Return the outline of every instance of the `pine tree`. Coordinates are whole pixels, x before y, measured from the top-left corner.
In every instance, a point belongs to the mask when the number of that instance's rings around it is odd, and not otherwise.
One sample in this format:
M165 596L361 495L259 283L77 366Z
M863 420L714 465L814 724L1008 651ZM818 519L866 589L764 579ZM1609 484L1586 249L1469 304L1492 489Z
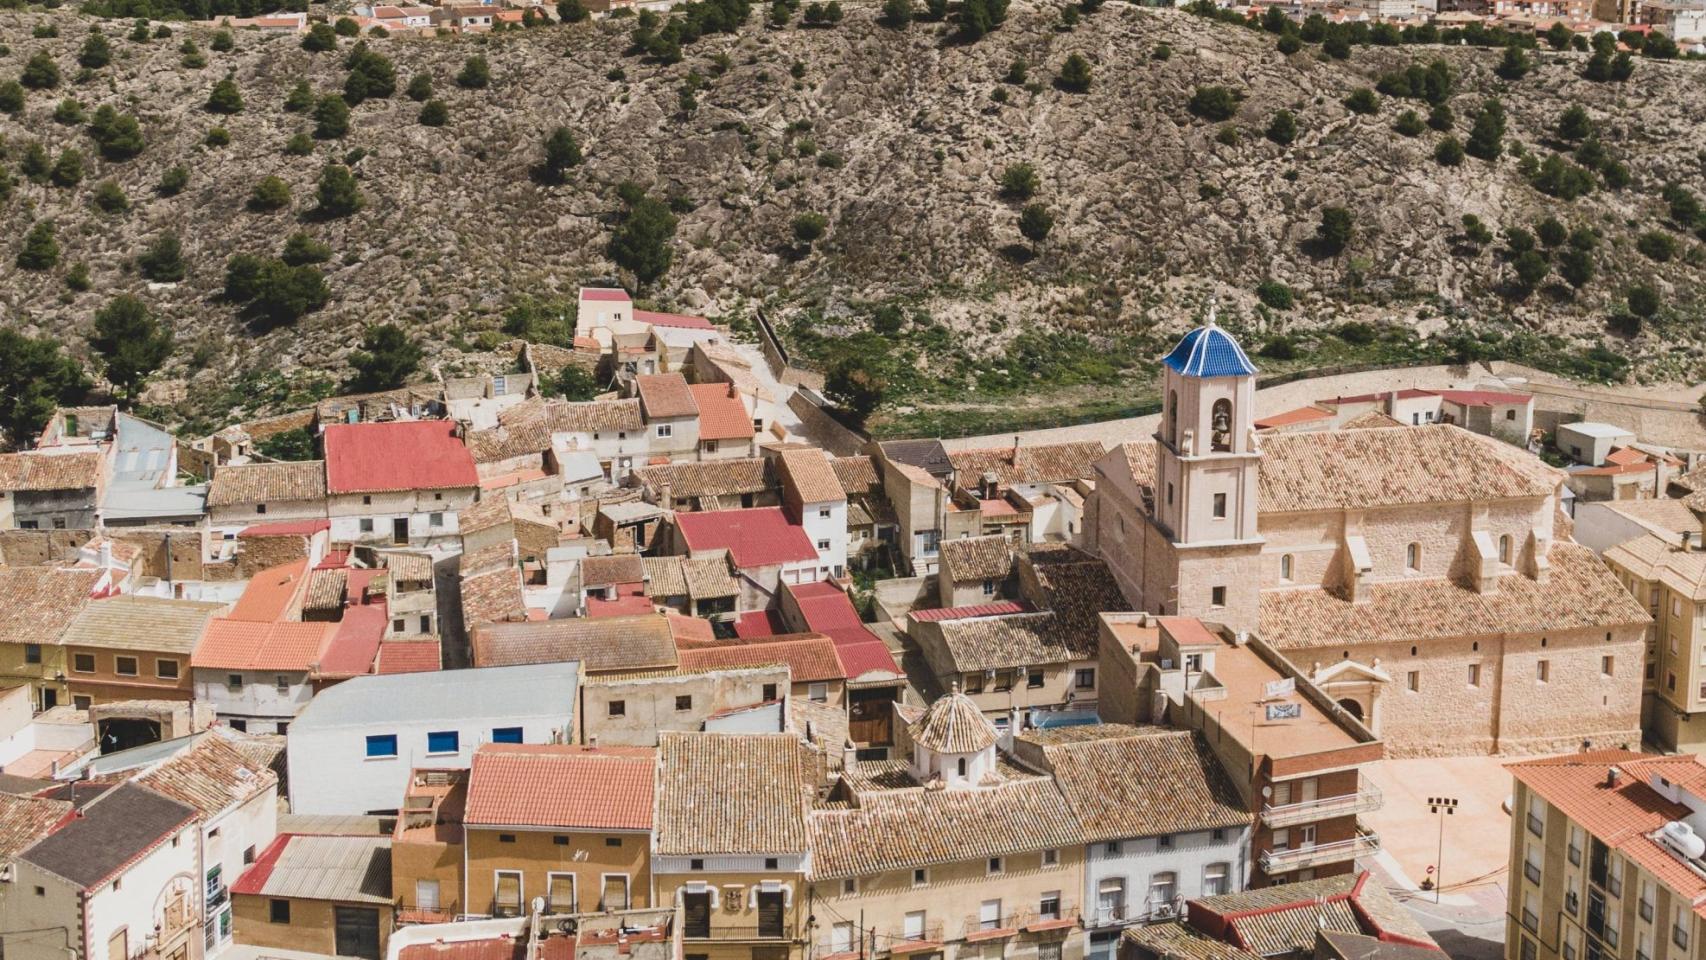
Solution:
M50 220L43 220L35 223L27 233L22 247L16 259L16 265L21 269L33 271L44 271L52 269L59 262L60 250L56 239L54 222Z
M95 313L95 335L90 338L90 348L102 361L106 378L126 400L134 402L142 386L172 352L173 340L171 332L163 327L143 302L135 296L126 294L116 297Z

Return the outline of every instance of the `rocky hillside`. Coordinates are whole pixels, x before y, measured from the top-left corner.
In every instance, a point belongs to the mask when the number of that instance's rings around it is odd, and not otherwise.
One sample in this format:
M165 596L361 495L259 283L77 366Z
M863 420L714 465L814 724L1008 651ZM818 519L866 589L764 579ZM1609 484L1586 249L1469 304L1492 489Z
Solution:
M1696 180L1706 148L1705 64L1641 60L1624 84L1583 80L1586 53L1537 53L1535 71L1513 83L1493 75L1499 51L1459 47L1357 47L1349 61L1323 59L1316 45L1283 57L1272 35L1175 12L1110 3L1063 30L1059 3L1015 3L1004 26L974 44L949 43L945 24L880 25L874 8L854 5L834 28L764 28L759 10L741 33L700 38L678 64L660 65L627 53L633 19L468 37L374 39L370 45L396 63L397 95L355 106L348 135L292 157L284 144L313 121L283 105L299 79L325 94L343 89L345 52L309 54L296 39L238 32L234 51L209 51L210 32L177 25L172 38L133 43L126 23L107 22L114 60L78 80L77 54L93 21L70 10L0 14L0 77L15 77L37 51L47 51L65 78L57 89L29 91L23 113L0 118L13 189L0 259L5 323L64 335L79 353L96 309L119 292L140 294L177 330L179 347L149 397L188 419L287 404L340 378L363 324L393 320L421 338L431 360L453 370L490 341L514 298L571 296L578 283L617 275L606 252L624 180L669 199L680 215L672 269L644 293L659 305L736 319L763 305L806 355L826 359L885 302L903 306L906 322L877 322L916 376L890 390L900 408L1056 404L1064 416L1129 394L1133 364L1219 299L1222 320L1242 327L1257 345L1294 331L1269 366L1381 359L1362 347L1312 333L1350 320L1396 324L1432 337L1457 322L1509 333L1560 335L1543 343L1561 356L1605 340L1647 376L1698 376L1702 245L1669 219L1661 187ZM1433 160L1441 132L1404 137L1392 129L1399 112L1427 104L1383 96L1376 114L1359 116L1341 102L1385 73L1440 57L1452 64L1459 139L1485 97L1499 96L1509 116L1504 155L1446 168ZM259 334L221 296L226 258L241 251L273 256L297 230L328 243L330 303L291 326ZM1594 278L1577 292L1550 278L1522 296L1502 244L1465 238L1465 213L1497 231L1550 217L1598 231ZM1567 106L1581 104L1633 182L1565 203L1531 187L1511 142L1538 159L1571 149L1552 130ZM63 97L136 114L147 146L132 160L101 161L86 127L53 119ZM1055 228L1040 245L1021 238L1018 203L999 195L1004 168L1030 163ZM367 204L351 218L309 218L322 166L349 159ZM84 151L88 169L77 187L28 182L18 171L30 141ZM133 259L167 229L180 231L190 272L178 285L147 284ZM555 126L574 130L587 159L559 186L529 176ZM31 223L54 219L62 257L47 273L13 267ZM1651 284L1662 306L1635 336L1607 330L1632 284ZM1242 97L1230 123L1203 121L1186 110L1194 89L1223 84ZM424 72L449 108L446 126L423 126L402 87ZM1350 210L1355 236L1336 256L1309 243L1328 205ZM256 182L270 174L291 185L288 209L258 214L245 205ZM1088 92L1065 92L1051 82L1073 52L1092 65ZM216 81L234 79L246 108L226 117L203 109ZM452 79L476 52L492 65L488 88L460 89ZM802 252L791 225L802 212L824 215L826 236ZM1271 278L1296 292L1292 310L1260 307L1254 291ZM1636 249L1647 230L1672 237L1675 259L1660 264ZM1283 147L1263 135L1278 110L1296 115L1296 141ZM96 187L111 178L130 199L128 212L100 212ZM159 196L162 174L180 164L190 173L182 193ZM179 43L192 34L209 64L186 68ZM66 273L87 264L90 289L70 290ZM1003 82L1018 58L1030 64L1027 84ZM227 146L204 144L213 126L229 131ZM1087 339L1024 336L1066 329Z

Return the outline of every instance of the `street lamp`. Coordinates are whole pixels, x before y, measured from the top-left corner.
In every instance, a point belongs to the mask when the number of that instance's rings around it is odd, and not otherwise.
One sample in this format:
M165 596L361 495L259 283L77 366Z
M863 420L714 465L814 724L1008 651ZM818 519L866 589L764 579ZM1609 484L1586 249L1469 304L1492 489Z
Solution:
M1435 864L1429 867L1430 876L1424 879L1422 886L1425 890L1431 882L1435 896L1435 904L1440 902L1442 878L1443 842L1443 826L1446 816L1454 815L1459 803L1458 799L1446 797L1429 797L1427 801L1432 814L1438 816L1438 845Z

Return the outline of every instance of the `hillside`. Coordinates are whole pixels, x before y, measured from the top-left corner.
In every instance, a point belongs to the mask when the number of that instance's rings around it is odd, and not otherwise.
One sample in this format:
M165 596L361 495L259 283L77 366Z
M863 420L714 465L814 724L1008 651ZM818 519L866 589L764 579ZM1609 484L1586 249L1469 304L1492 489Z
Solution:
M761 10L738 35L707 35L664 66L626 54L633 19L454 38L382 38L370 42L396 64L397 95L353 108L349 136L315 143L312 156L287 156L286 141L313 127L283 102L299 78L329 94L343 88L346 38L337 53L310 54L294 39L239 32L232 52L209 52L210 32L176 25L176 36L137 44L107 21L115 59L77 83L76 57L92 20L70 11L0 14L0 76L13 77L37 51L48 51L66 80L55 90L31 90L22 114L0 119L14 177L26 144L41 139L52 157L74 145L87 155L81 185L65 189L21 177L5 207L7 247L0 252L6 322L66 336L81 353L94 310L120 291L141 294L178 332L178 348L148 398L203 423L236 411L287 405L340 379L363 325L390 320L418 335L431 361L453 371L495 338L505 307L518 297L572 297L575 286L616 274L605 248L622 205L615 186L625 180L644 186L679 212L674 265L644 292L657 306L701 312L740 324L761 305L806 359L825 361L850 348L873 352L891 387L883 429L953 429L1126 411L1147 388L1148 358L1215 296L1221 319L1257 345L1297 332L1270 350L1269 369L1427 357L1440 334L1459 321L1516 338L1490 348L1567 370L1585 347L1605 341L1649 378L1699 377L1702 244L1668 223L1660 188L1693 180L1706 149L1706 104L1696 93L1706 64L1639 59L1627 83L1593 83L1580 77L1587 53L1536 53L1537 69L1516 83L1494 75L1499 52L1452 46L1360 47L1344 62L1319 57L1319 46L1281 56L1272 34L1114 2L1059 30L1061 5L1014 5L1004 26L975 44L946 43L943 24L885 27L862 5L831 29L761 27ZM1506 151L1445 168L1432 158L1442 134L1405 137L1391 129L1406 108L1427 115L1427 104L1383 96L1377 114L1358 116L1340 102L1382 74L1442 57L1458 77L1451 105L1463 139L1484 96L1498 95L1508 114ZM235 253L274 254L301 229L328 243L330 303L284 329L257 332L222 298L225 259ZM1594 278L1575 294L1551 279L1521 297L1498 243L1467 242L1465 213L1497 231L1553 217L1599 231ZM1517 140L1538 158L1569 147L1552 134L1561 112L1584 107L1633 183L1621 192L1603 188L1570 203L1530 187L1509 147ZM85 127L54 122L55 104L69 96L136 114L148 146L135 159L100 161ZM1055 228L1031 257L1017 227L1020 204L999 195L1007 165L1033 165ZM350 153L366 206L354 216L324 221L305 216L326 163ZM188 279L171 287L146 284L131 262L163 230L182 234ZM587 158L562 185L542 186L529 172L542 158L542 139L565 124ZM1661 311L1636 336L1610 335L1606 318L1622 309L1625 288L1648 282L1660 293ZM53 218L62 250L59 266L31 273L13 265L35 218ZM1244 96L1231 123L1205 122L1185 106L1198 85L1223 84ZM1329 255L1312 244L1322 207L1350 209L1356 234L1343 253ZM402 87L426 72L448 107L449 123L436 129L416 121L420 107ZM245 208L254 184L268 174L288 181L289 210L262 214ZM1094 68L1088 93L1068 93L1050 84L1069 53L1085 56ZM246 109L230 117L204 111L214 83L229 74ZM828 232L808 253L796 247L791 224L801 212L826 217ZM1298 299L1289 312L1260 307L1254 290L1265 278L1287 283ZM128 213L99 213L92 204L99 181L111 178L129 195ZM1398 326L1374 340L1312 333L1352 320ZM491 62L491 84L462 90L452 81L476 52ZM1637 236L1663 230L1679 248L1660 264L1636 251ZM1290 147L1262 135L1277 110L1292 110L1300 131ZM188 170L188 186L175 197L154 189L170 167ZM179 42L191 32L209 64L183 66ZM71 264L86 264L92 289L72 293L65 282ZM1002 83L1011 61L1030 63L1029 86ZM875 322L888 348L849 338ZM702 80L689 113L681 100L690 74ZM219 148L202 143L215 125L230 132ZM59 37L33 38L32 29L53 22Z

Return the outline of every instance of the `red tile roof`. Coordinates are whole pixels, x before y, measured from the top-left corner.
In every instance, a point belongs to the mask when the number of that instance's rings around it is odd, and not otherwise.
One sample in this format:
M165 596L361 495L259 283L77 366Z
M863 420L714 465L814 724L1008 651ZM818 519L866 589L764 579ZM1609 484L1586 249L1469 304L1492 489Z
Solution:
M817 559L816 549L802 527L790 523L780 507L763 507L723 511L678 513L675 521L690 552L727 550L738 568L762 567Z
M752 419L738 393L732 385L719 383L689 385L700 415L700 440L750 440L754 434Z
M290 612L306 581L309 561L305 558L259 571L251 578L227 619L240 621L269 622L280 620Z
M846 679L847 672L837 653L835 642L826 636L779 638L772 642L727 641L681 649L679 656L680 669L685 670L725 669L779 663L788 665L793 683L802 683Z
M379 602L346 606L330 642L321 654L318 675L327 678L346 678L373 672L373 667L387 629L388 619L387 604ZM352 585L351 594L356 595Z
M642 596L624 596L613 600L606 600L595 597L587 597L587 616L591 618L648 615L656 612L656 607L649 598Z
M738 615L735 621L736 637L766 637L782 633L787 629L779 613L773 610L746 611Z
M912 611L910 617L920 622L934 622L982 617L998 616L1029 612L1031 606L1022 602L1002 600L990 603Z
M638 375L635 380L638 395L647 418L667 418L693 416L699 413L693 393L682 374L677 373Z
M583 300L602 302L631 302L631 298L625 290L617 288L590 288L582 287L579 292L579 298Z
M1459 405L1470 406L1519 405L1529 404L1533 398L1528 395L1495 391L1477 390L1442 390L1436 392L1441 398Z
M715 330L714 325L706 318L698 316L635 310L634 318L638 321L656 326L675 328L709 330Z
M473 458L456 432L456 425L447 421L399 421L391 422L331 425L324 432L328 493L338 494L477 487L479 480Z
M1259 429L1265 429L1332 418L1333 413L1314 406L1306 406L1255 420L1253 425Z
M679 646L686 644L708 643L716 640L711 622L705 619L674 614L666 614L672 637Z
M379 674L391 674L439 671L442 667L442 658L440 644L437 638L430 637L422 639L382 641L375 663L375 672Z
M649 830L652 826L656 753L651 748L587 747L560 745L483 744L474 752L464 819L465 825L524 826L602 830Z
M1351 396L1340 396L1317 401L1326 404L1365 403L1382 400L1390 396L1395 392L1399 399L1414 399L1439 395L1436 391L1412 388L1395 391L1389 391Z
M273 670L305 672L315 663L338 629L338 623L289 621L266 623L217 618L209 623L191 659L192 667L231 670Z
M308 536L329 529L329 520L311 520L281 521L251 525L241 530L237 536L241 537Z
M1511 775L1537 793L1589 833L1650 872L1693 904L1696 915L1706 917L1706 881L1649 836L1669 822L1691 815L1687 806L1671 803L1650 785L1648 777L1661 772L1674 782L1679 782L1671 765L1680 759L1620 750L1600 750L1506 764ZM1615 784L1611 783L1608 773L1615 766L1622 773ZM1687 758L1699 765L1699 758Z
M784 587L792 595L808 628L823 633L837 628L863 628L863 621L844 591L828 582L816 581Z
M870 673L885 673L897 676L905 676L886 645L867 630L854 631L836 631L832 638L836 640L836 651L849 680L856 680ZM857 639L859 634L863 634L864 640Z

